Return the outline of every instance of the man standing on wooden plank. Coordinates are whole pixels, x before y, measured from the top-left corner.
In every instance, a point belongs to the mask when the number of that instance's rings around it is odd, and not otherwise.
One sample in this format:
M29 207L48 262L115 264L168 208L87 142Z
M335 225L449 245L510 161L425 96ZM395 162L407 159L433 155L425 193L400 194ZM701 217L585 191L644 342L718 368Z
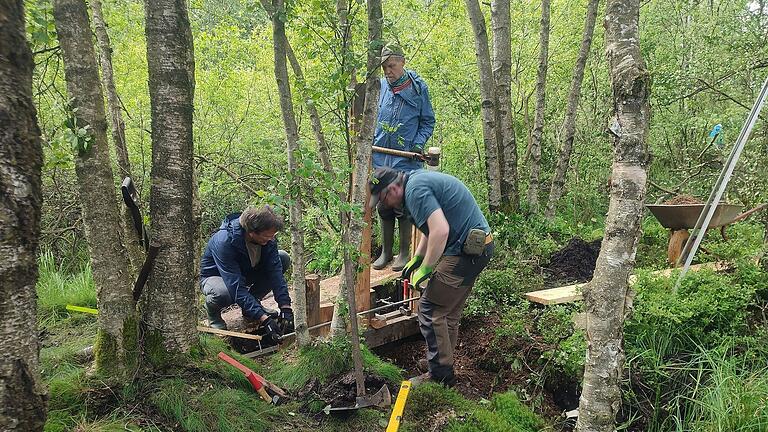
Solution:
M384 76L380 80L380 89L379 106L373 146L411 152L421 153L433 132L435 120L427 85L420 76L413 71L404 69L406 60L403 49L399 45L390 43L383 47L381 53L381 65ZM412 224L399 210L379 206L378 210L382 229L382 253L372 264L372 268L377 270L386 267L393 258L394 232L396 218L399 226L399 253L392 263L392 269L399 272L409 260ZM371 155L373 168L387 167L407 173L423 167L423 162L417 159L375 152Z
M472 195L464 184L454 177L443 173L420 170L407 174L388 168L376 168L370 181L371 197L370 206L380 205L403 212L416 226L424 234L413 257L404 267L402 277L411 280L412 285L417 287L423 282L428 281L419 302L419 317L420 328L427 344L427 360L429 372L417 380L429 379L451 386L455 384L454 366L454 352L458 336L459 321L467 298L480 272L488 265L494 250L494 245L489 225Z
M234 213L227 216L208 242L201 260L201 289L205 297L205 304L210 326L217 329L226 330L226 324L220 315L222 309L235 303L239 305L245 318L259 321L265 332L265 340L277 343L284 332L293 330L293 313L284 273L290 265L290 258L286 252L278 249L275 234L284 228L283 218L276 214L270 206L266 205L260 208L248 208L241 213ZM279 313L265 310L260 301L271 291L280 309Z

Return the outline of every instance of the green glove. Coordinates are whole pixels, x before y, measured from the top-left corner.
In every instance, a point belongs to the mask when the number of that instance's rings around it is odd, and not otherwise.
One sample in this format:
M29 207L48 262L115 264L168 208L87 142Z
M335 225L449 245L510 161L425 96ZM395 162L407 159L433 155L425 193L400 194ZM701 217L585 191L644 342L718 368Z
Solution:
M424 256L418 255L414 255L403 268L401 275L402 279L408 279L415 269L420 265L424 258Z
M418 268L414 274L413 277L412 285L418 289L420 284L430 278L432 274L434 269L433 267L424 265Z

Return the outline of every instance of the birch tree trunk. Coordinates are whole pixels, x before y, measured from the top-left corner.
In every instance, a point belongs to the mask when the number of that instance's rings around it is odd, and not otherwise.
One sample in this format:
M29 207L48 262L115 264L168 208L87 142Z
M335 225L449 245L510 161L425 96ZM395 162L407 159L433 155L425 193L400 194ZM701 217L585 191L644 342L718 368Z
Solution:
M110 113L111 132L119 169L119 176L121 180L126 176L132 176L125 135L125 125L122 116L119 98L115 86L112 62L112 51L106 23L103 17L102 6L100 0L90 0L91 8L93 15L93 23L100 56L101 70L106 93L107 106Z
M483 121L483 138L485 149L485 155L486 175L489 186L488 194L489 208L491 212L499 211L501 206L501 187L499 157L499 148L497 140L497 131L498 125L496 116L497 112L497 101L494 89L495 85L491 65L490 51L488 45L488 39L484 17L477 0L465 0L467 10L475 38L475 45L481 89L481 106Z
M382 45L381 41L382 9L380 0L368 0L368 47L366 92L360 132L356 137L356 154L353 166L352 178L356 180L352 185L349 203L354 207L365 209L368 199L368 182L371 163L371 144L373 140L375 122L377 114L380 85L380 67L379 56ZM362 360L360 354L357 319L350 319L356 310L354 289L356 282L358 257L351 251L360 249L365 222L362 215L355 216L349 212L344 212L343 219L342 241L345 246L342 270L343 275L332 322L331 338L345 333L347 318L351 328L350 338L356 377L358 395L363 394L365 390L362 381ZM343 307L346 299L348 308ZM347 309L351 312L345 317Z
M299 91L304 99L305 103L317 144L319 158L324 169L329 175L335 177L331 160L330 150L323 131L320 117L314 102L306 94L306 81L300 64L289 42L286 37L285 44L286 54L296 79L297 84L299 87Z
M377 114L380 88L380 61L379 57L382 46L382 27L383 17L381 0L367 0L368 20L368 45L366 90L362 120L356 140L356 155L353 167L353 178L357 180L352 187L350 202L353 207L367 208L368 202L368 182L371 164L371 152ZM350 336L358 396L365 395L362 360L360 351L354 289L357 278L357 258L350 255L350 249L346 247L343 265L344 280L350 312ZM359 250L363 241L362 237L365 226L365 219L350 214L346 237L343 232L344 243Z
M549 219L553 218L558 203L562 195L566 176L568 170L573 147L578 106L580 101L581 89L586 64L589 54L600 0L589 0L580 49L574 69L573 76L567 102L566 113L562 128L562 144L555 173L552 180L550 192L544 216Z
M646 189L647 167L649 160L646 143L650 117L649 97L650 81L639 47L639 0L608 0L605 21L606 50L613 89L615 119L619 126L614 142L614 157L611 179L611 195L604 236L593 279L584 291L588 348L576 430L581 432L614 431L616 415L621 405L620 384L624 361L623 328L624 319L631 313L631 297L629 292L628 279L635 263L636 248L640 233Z
M284 0L272 0L271 9L266 9L272 18L273 28L274 58L274 71L278 89L281 109L286 136L288 157L288 166L290 174L289 197L290 201L292 276L293 296L297 345L301 347L308 345L311 341L307 325L304 244L304 239L302 227L302 190L304 186L300 178L296 173L299 168L299 162L295 159L300 156L298 129L296 122L286 61L287 41L285 30L285 9Z
M336 0L336 10L338 21L338 37L341 45L340 50L340 61L339 70L342 75L350 75L354 84L356 82L354 72L351 68L349 61L351 57L350 48L352 42L351 37L351 25L349 21L349 0ZM346 335L347 317L344 310L347 305L347 296L350 289L354 289L355 284L348 285L346 282L348 269L342 263L342 276L329 334L330 339ZM353 93L351 101L346 92L341 92L343 99L340 104L345 107L351 107L351 109L344 109L343 117L345 121L343 126L344 130L349 164L353 170L355 166L354 153L351 144L351 139L357 134L356 129L363 120L358 121L358 116L354 109L357 93ZM342 244L348 245L349 233L350 213L342 210L339 215L342 229ZM343 192L345 196L340 196L342 202L346 202L346 198L351 196L355 174L351 173L348 177L348 187ZM361 249L362 244L356 248ZM353 111L352 117L349 112Z
M542 0L541 5L542 9L542 13L540 25L540 46L536 88L536 112L532 134L529 168L529 185L527 195L527 200L532 213L538 212L539 208L540 173L541 171L541 150L545 110L546 78L547 74L550 15L550 0Z
M156 365L166 363L175 354L188 352L197 341L195 304L197 299L196 271L195 265L197 254L194 237L198 227L194 215L193 198L196 194L194 181L192 124L194 87L194 59L192 38L185 0L146 0L145 5L147 52L151 114L152 159L150 208L152 241L161 246L145 292L147 301L143 302L143 320L147 328L145 335L145 351L149 360Z
M35 108L32 99L32 81L33 59L26 39L23 0L0 2L0 110L0 299L0 314L5 322L0 329L0 405L0 430L42 431L46 418L47 391L40 376L36 294L35 287L38 275L37 257L38 253L42 199L41 184L41 172L43 157Z
M125 135L125 126L122 116L121 107L114 80L112 61L112 51L106 23L103 17L102 6L100 0L90 0L94 27L98 45L101 70L101 75L106 92L107 107L110 114L109 118L111 127L112 139L119 171L117 176L120 181L126 176L133 178L130 166ZM142 265L144 254L139 242L140 238L133 228L133 222L127 206L118 204L122 217L122 228L128 253L134 274Z
M492 0L491 5L491 21L493 29L493 67L496 86L495 93L498 99L497 110L500 136L499 149L501 210L506 213L516 213L519 208L518 175L517 166L517 150L512 111L511 80L511 67L510 0Z
M104 100L92 38L87 7L84 0L54 0L54 21L62 51L68 95L71 99L73 130L78 136L79 143L74 155L75 165L86 236L90 252L94 282L96 287L99 313L98 320L99 328L94 350L97 370L117 378L124 376L137 366L138 354L138 320L132 296L132 278L127 251L123 243L120 219L107 141Z

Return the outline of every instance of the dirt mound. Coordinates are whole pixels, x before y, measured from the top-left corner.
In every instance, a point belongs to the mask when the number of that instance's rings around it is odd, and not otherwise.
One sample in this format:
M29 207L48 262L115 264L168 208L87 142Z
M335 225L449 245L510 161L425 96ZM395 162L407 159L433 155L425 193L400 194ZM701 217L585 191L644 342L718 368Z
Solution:
M494 315L468 320L462 320L456 349L454 366L457 382L455 389L465 397L477 400L482 398L490 399L494 394L512 389L530 389L532 371L526 367L510 367L508 360L499 356L498 348L493 346L495 330L501 325L499 317ZM425 358L425 342L421 336L414 336L375 349L376 354L382 358L397 365L405 370L404 377L411 377L422 374L417 368L418 359ZM562 411L575 408L578 404L578 394L559 383L546 384L542 392L538 394L540 404L535 411L550 419L558 418ZM535 359L540 353L526 345L531 342L522 336L518 346L508 348L525 352L526 357L531 357L525 362L531 365L536 364ZM569 430L558 426L557 430ZM573 394L570 400L564 399Z
M304 388L299 391L298 398L303 399L310 395L312 395L328 404L332 407L345 407L354 406L356 401L356 384L353 372L349 372L331 379L329 382L323 385L316 379L311 379ZM386 380L375 375L366 375L365 380L366 394L370 396L376 393L383 385L387 384ZM389 392L393 393L391 387Z
M701 204L704 202L697 198L690 195L685 194L681 194L663 202L663 204L670 205L694 204Z
M559 284L581 282L585 282L591 280L600 250L601 243L601 239L588 243L579 238L572 238L564 248L552 254L548 265L543 269L549 284Z

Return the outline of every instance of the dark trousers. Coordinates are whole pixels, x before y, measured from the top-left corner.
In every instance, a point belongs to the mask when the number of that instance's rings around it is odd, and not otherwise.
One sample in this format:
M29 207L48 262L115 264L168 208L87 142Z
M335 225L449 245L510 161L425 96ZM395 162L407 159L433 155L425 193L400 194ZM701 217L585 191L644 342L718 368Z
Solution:
M419 325L427 345L427 358L431 375L436 381L451 381L454 377L454 352L458 337L459 323L466 301L479 274L488 264L494 252L494 242L489 242L481 256L442 256L419 302Z

